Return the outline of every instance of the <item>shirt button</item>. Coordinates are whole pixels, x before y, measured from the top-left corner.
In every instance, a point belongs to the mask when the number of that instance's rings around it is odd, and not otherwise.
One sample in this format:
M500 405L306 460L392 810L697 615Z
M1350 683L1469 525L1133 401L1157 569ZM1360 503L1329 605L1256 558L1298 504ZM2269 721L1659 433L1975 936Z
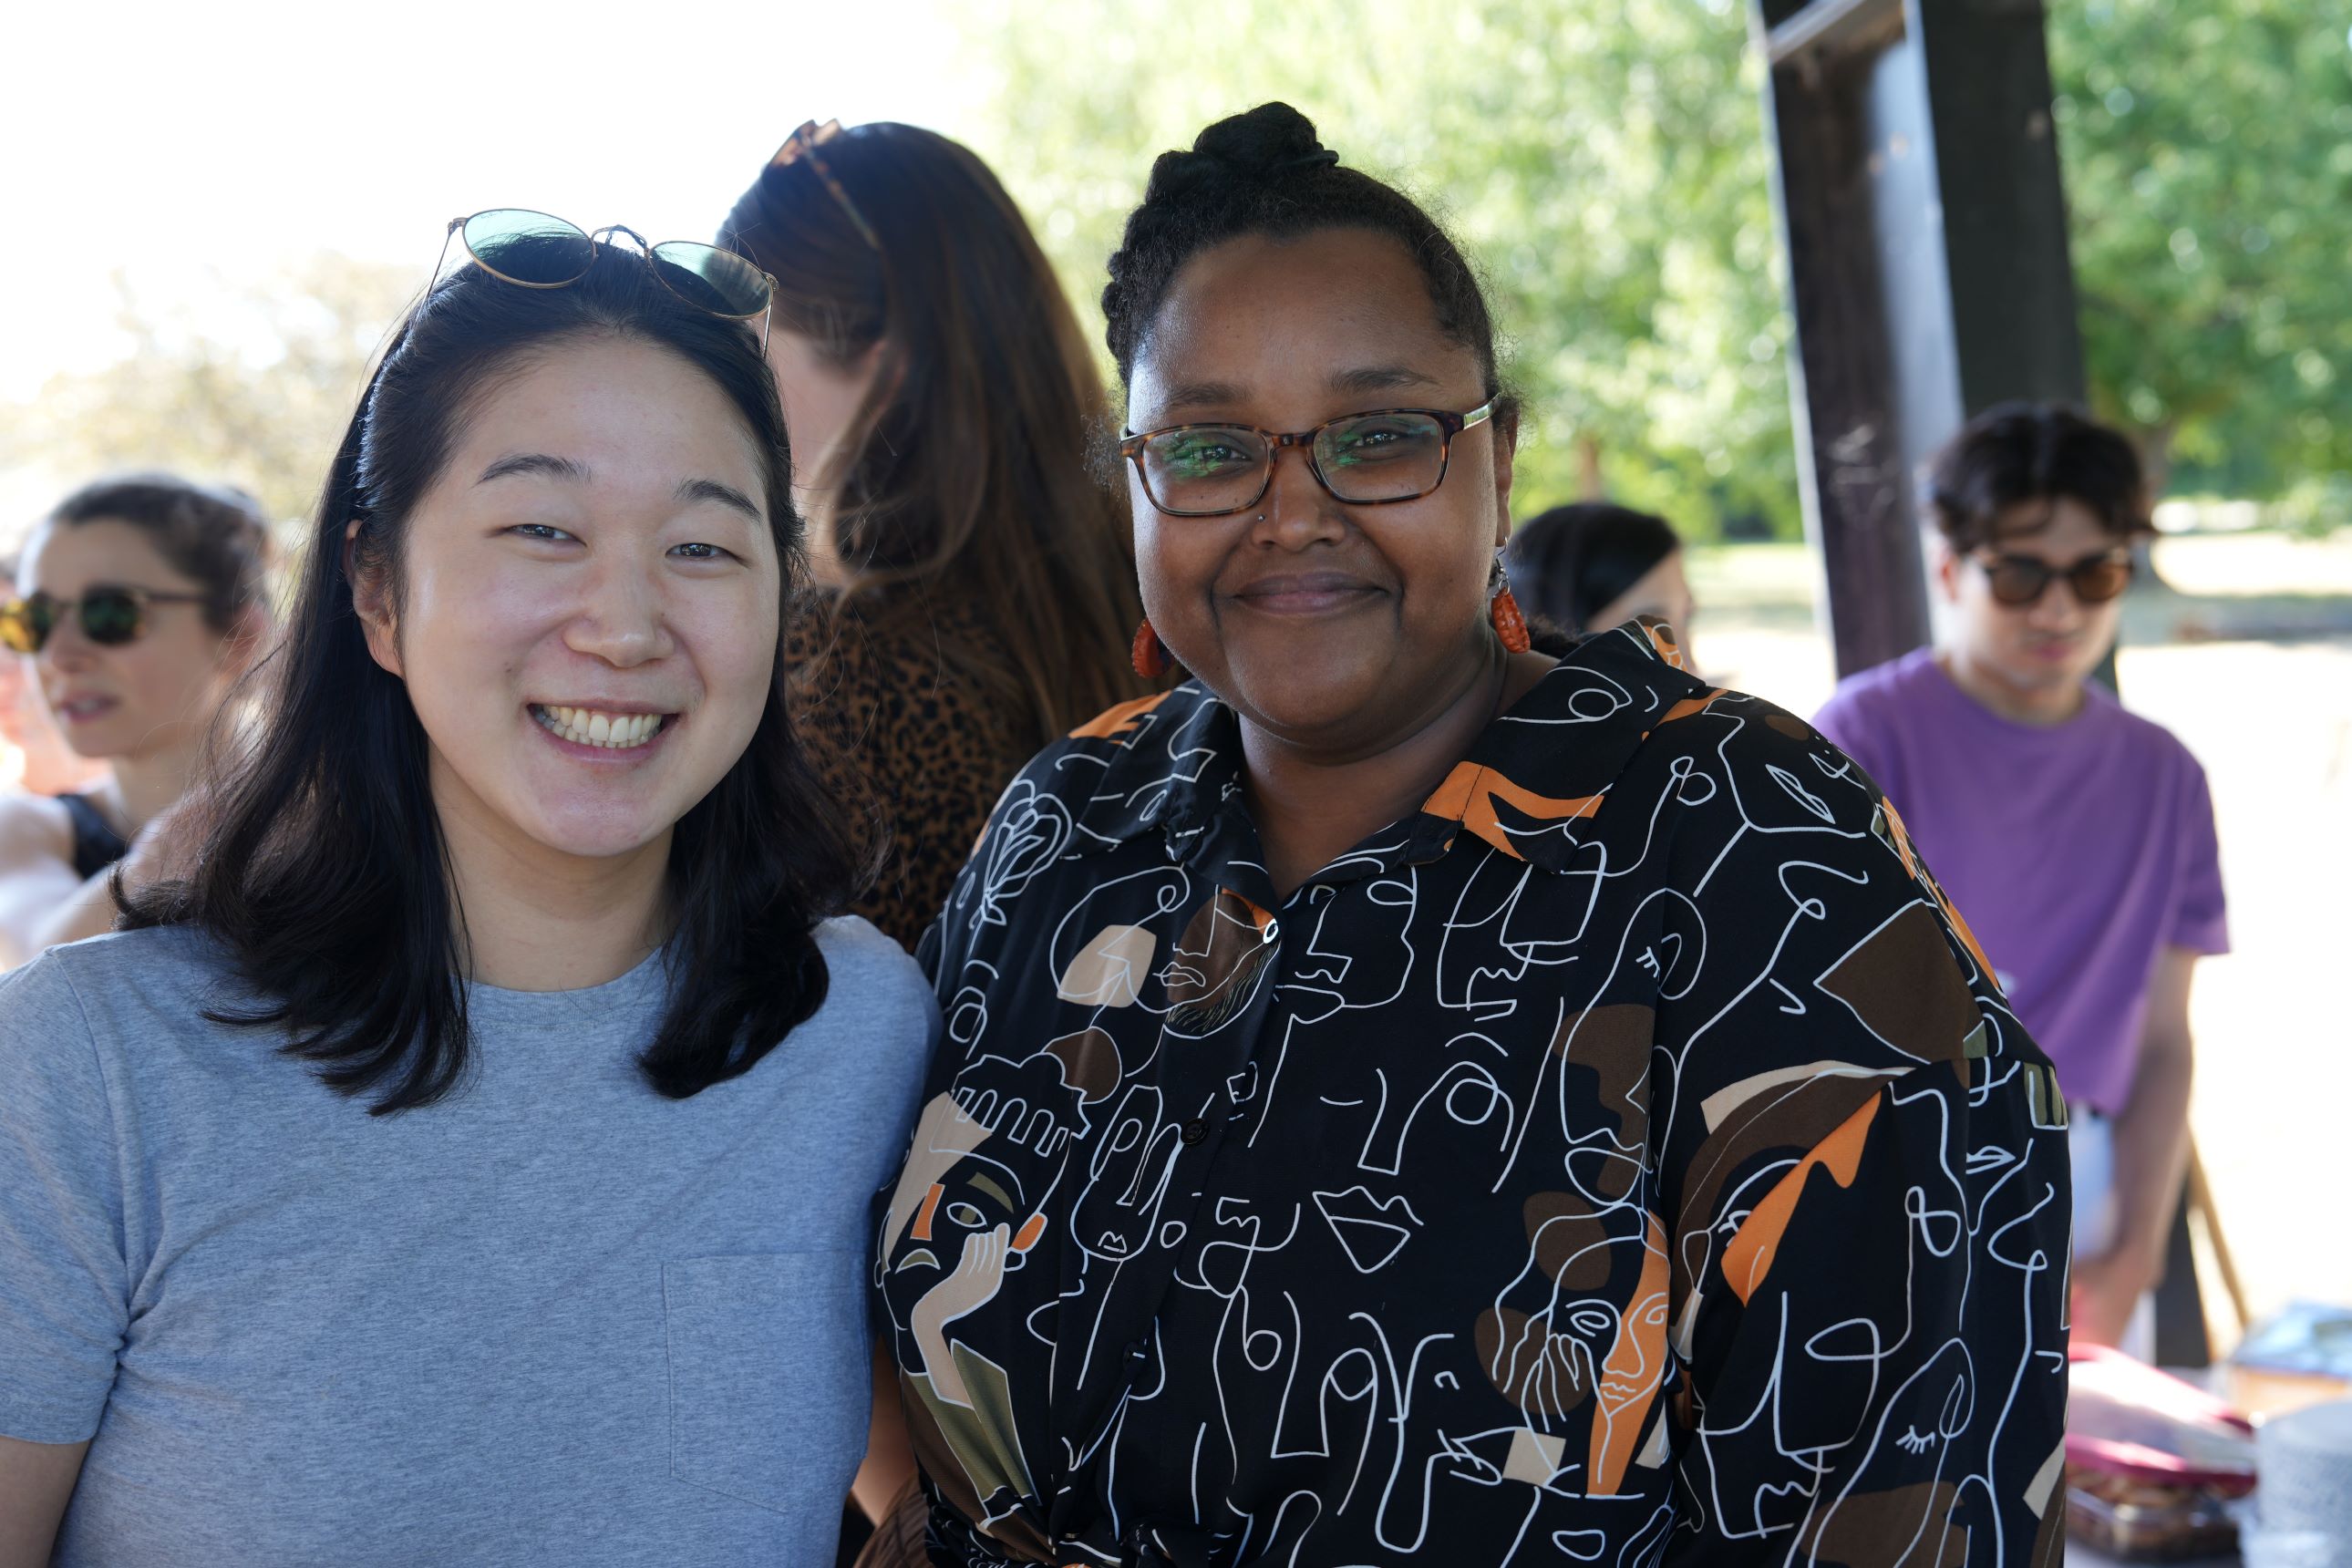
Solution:
M1277 940L1281 931L1278 921L1269 919L1262 933L1262 941L1269 943Z
M1180 1134L1181 1142L1185 1146L1196 1146L1205 1141L1209 1133L1209 1126L1203 1119L1195 1118L1183 1124Z

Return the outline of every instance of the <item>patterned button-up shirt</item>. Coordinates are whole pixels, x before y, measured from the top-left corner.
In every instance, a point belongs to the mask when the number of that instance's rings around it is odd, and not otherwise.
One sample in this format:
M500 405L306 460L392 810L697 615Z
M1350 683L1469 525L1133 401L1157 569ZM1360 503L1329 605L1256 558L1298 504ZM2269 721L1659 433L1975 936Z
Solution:
M2018 1026L1971 940L1868 777L1804 724L1758 699L1707 688L1654 622L1590 638L1490 726L1418 813L1364 840L1284 899L1270 885L1244 796L1236 718L1197 684L1113 711L1038 757L1008 790L923 951L948 1026L905 1172L881 1202L876 1277L932 1504L933 1556L943 1563L2031 1564L2059 1561L2069 1194L2062 1106L2047 1060Z

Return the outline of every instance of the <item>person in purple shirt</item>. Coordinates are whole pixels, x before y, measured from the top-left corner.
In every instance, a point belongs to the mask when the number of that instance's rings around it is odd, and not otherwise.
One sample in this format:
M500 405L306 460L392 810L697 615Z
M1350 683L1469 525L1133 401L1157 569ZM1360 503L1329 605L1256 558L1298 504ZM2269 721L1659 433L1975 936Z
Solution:
M2196 959L2228 950L2213 812L2202 768L2168 731L2127 710L2093 676L2115 643L2136 539L2150 531L2140 462L2126 437L2066 407L2006 403L1972 419L1930 463L1927 505L1937 530L1933 578L1947 607L1940 644L1847 679L1815 720L1818 729L1860 763L1899 809L1921 851L1990 957L2021 1019L2053 1058L2073 1113L2075 1189L2073 1332L2101 1343L2137 1340L2135 1311L2159 1275L2188 1155L2192 1049L2188 1002Z

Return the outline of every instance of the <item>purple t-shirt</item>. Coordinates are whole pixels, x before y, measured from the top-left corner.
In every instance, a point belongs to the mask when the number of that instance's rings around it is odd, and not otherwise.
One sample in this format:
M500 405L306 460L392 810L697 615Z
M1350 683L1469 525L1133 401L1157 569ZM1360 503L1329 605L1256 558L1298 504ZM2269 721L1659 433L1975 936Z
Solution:
M2067 1097L2113 1116L2128 1102L2154 967L2167 946L2213 955L2228 950L2227 926L2211 805L2202 767L2168 730L2126 710L2104 687L2089 685L2087 704L2074 719L2055 727L2032 726L2000 717L1961 691L1926 648L1843 680L1814 721L1821 731L1862 763L1896 807L1936 877L1974 931L2027 1029L2052 1058Z

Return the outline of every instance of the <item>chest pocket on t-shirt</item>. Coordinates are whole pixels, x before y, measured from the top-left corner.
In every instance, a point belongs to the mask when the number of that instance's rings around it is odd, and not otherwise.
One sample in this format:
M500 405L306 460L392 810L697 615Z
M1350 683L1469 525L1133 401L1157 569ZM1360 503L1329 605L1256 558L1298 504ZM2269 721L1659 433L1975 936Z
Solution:
M771 1510L783 1510L791 1498L817 1498L836 1508L865 1450L871 1364L866 1314L862 1248L716 1257L666 1261L662 1268L674 1477Z

